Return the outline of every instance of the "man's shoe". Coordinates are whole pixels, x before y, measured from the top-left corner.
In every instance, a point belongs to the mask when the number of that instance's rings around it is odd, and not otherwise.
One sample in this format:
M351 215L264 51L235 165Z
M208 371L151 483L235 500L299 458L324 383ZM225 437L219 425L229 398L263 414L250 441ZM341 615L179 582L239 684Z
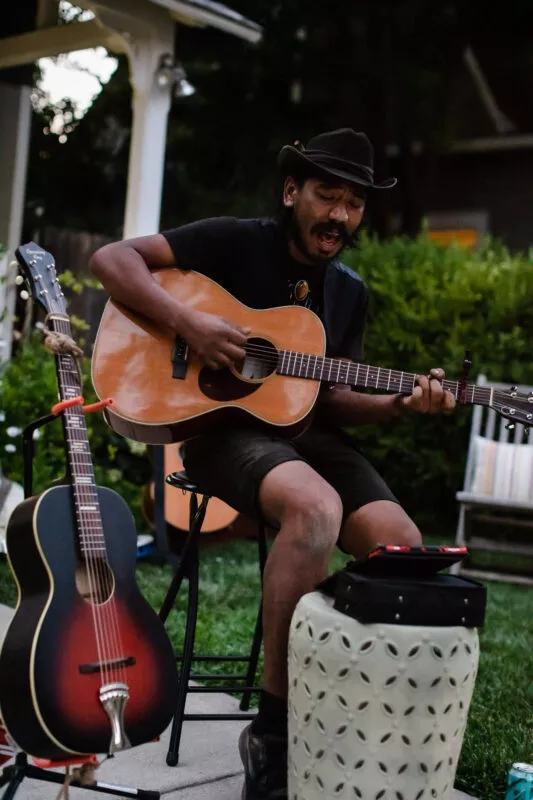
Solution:
M241 732L239 740L239 751L244 766L245 778L242 794L242 800L287 800L287 739L269 734L259 735L252 732L251 724Z

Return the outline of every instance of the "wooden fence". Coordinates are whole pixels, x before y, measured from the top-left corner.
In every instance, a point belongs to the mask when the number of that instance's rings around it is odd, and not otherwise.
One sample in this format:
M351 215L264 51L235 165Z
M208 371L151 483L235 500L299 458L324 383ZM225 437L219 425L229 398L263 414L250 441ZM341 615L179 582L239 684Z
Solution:
M58 274L69 269L77 278L92 277L88 265L91 256L98 248L113 240L108 237L98 234L81 231L51 227L45 227L35 233L34 240L43 248L53 254ZM108 296L103 290L85 287L80 296L71 291L65 290L69 314L82 318L89 326L89 330L82 335L85 340L85 350L90 353L97 331L101 315Z

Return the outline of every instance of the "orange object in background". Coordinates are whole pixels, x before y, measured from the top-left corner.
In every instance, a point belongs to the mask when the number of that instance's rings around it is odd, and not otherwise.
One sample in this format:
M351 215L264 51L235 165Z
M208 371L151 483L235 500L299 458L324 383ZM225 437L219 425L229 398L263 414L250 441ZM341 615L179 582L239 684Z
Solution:
M429 230L427 235L430 240L442 246L446 246L454 242L468 249L475 249L479 243L479 232L474 228L466 228L464 229L451 229Z
M80 754L79 756L75 756L71 759L57 760L34 758L32 759L34 764L38 767L43 769L47 769L61 767L66 767L84 765L98 766L98 760L95 754L84 756Z

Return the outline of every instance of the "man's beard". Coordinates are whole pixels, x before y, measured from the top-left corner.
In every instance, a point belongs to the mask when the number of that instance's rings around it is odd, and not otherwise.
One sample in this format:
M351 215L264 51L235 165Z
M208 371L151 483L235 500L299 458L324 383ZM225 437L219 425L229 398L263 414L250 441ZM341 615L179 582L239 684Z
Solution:
M301 224L293 208L285 208L284 225L289 238L304 257L314 264L323 264L330 261L333 258L338 258L345 249L355 246L356 231L352 234L349 233L344 223L332 221L314 224L311 229L311 234L330 233L337 233L340 238L341 248L332 256L311 254L306 247Z

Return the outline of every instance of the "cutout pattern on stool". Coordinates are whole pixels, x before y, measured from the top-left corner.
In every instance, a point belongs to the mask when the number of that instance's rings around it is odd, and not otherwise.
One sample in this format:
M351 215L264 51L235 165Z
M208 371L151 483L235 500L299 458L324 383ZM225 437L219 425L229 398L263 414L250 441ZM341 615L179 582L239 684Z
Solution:
M289 800L324 800L331 798L348 800L450 800L477 670L479 651L477 631L459 627L424 627L383 624L364 625L334 610L330 599L317 592L302 597L292 619L289 646Z

